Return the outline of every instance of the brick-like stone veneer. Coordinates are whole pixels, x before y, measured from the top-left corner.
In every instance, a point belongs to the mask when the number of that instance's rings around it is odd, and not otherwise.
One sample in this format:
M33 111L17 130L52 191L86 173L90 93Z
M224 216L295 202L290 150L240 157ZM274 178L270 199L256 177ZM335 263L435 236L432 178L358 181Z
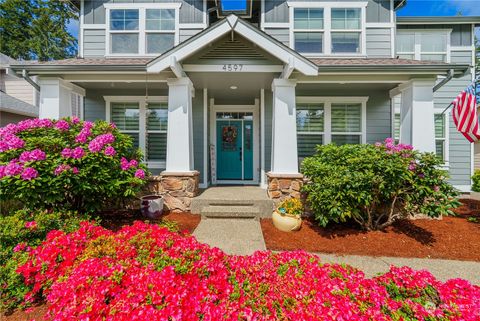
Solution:
M300 199L302 198L301 189L304 183L304 179L303 175L299 174L277 174L269 172L267 174L268 192L268 196L275 201L278 202L282 201L287 198L295 198Z
M199 171L193 171L191 172L182 172L178 173L172 172L163 172L158 176L154 176L150 177L147 187L148 192L154 194L159 194L164 196L164 205L170 212L181 212L190 211L190 207L192 198L198 195L199 187Z

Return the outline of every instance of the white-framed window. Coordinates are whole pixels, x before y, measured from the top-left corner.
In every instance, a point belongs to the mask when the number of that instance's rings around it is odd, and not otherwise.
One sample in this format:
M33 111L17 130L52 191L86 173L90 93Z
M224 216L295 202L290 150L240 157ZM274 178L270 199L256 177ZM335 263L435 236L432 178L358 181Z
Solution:
M149 97L147 102L144 97L136 96L104 96L106 103L106 120L115 124L120 131L131 136L135 147L140 149L144 155L147 165L151 168L164 168L166 161L167 127L168 129L168 108L167 97L159 96Z
M319 54L323 53L324 40L323 42L324 34L324 12L323 8L294 8L294 48L299 52L304 53Z
M79 94L72 92L70 95L70 100L71 106L70 104L71 110L71 116L77 117L81 119L83 119L83 96Z
M136 4L114 3L109 3L105 4L107 21L106 44L106 51L107 56L130 56L134 55L149 56L157 56L167 51L179 43L179 13L180 3L140 3Z
M361 8L332 8L331 13L331 49L332 53L360 53L361 37L362 30L361 28L362 24L361 19Z
M366 54L365 41L366 43L365 26L366 9L367 1L363 2L287 2L290 9L290 39L291 47L297 51L307 56L339 55L344 56L357 56Z
M438 157L445 163L443 164L448 164L448 154L449 156L448 147L448 119L448 115L438 112L434 114L435 141L435 152ZM400 143L400 131L401 121L400 110L396 109L394 114L393 131L393 136L396 143Z
M298 155L301 158L313 155L317 145L333 143L338 145L366 143L366 104L369 97L297 97L296 104L297 137Z
M401 58L419 60L425 60L446 62L450 62L450 39L451 29L425 30L417 30L405 29L403 30L397 30L396 41L397 55Z
M325 112L324 103L302 103L298 102L296 106L297 139L298 151L298 157L306 157L312 155L317 145L322 145L324 141L324 132Z

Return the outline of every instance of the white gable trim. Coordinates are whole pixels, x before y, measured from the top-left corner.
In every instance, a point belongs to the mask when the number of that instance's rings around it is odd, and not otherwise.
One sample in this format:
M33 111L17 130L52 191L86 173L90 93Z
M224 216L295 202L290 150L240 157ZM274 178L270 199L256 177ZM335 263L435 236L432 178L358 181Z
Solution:
M260 31L255 29L235 15L231 15L211 28L206 30L197 37L194 37L163 55L152 61L147 66L147 73L157 73L171 67L171 57L175 55L176 61L180 62L186 58L217 39L230 32L234 31L253 42L258 46L284 63L289 65L303 74L309 76L318 76L318 68L316 65L284 45L274 40Z

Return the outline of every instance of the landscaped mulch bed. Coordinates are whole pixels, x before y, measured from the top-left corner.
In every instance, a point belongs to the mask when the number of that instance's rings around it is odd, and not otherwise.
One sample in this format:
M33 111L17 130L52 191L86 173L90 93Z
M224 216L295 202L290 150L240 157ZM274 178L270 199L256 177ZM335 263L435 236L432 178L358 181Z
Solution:
M42 305L38 305L26 310L23 310L19 309L8 315L4 315L0 314L0 320L5 321L23 321L36 320L38 321L43 320L43 317L47 311L48 307L46 304L40 304Z
M465 218L455 217L445 217L441 220L421 220L398 222L384 231L377 231L365 232L355 228L342 225L332 225L327 228L321 228L316 223L309 220L305 220L300 231L296 232L282 232L274 227L271 219L262 219L261 224L267 248L271 250L298 250L302 249L307 251L340 254L353 254L357 255L432 258L480 261L480 224L467 221Z
M152 223L160 222L161 221L149 220L141 215L140 211L136 210L132 210L130 211L114 211L104 212L99 215L103 227L116 231L126 225L131 225L133 222L138 220L143 221L148 221ZM188 212L183 213L165 213L162 217L163 220L174 222L178 225L179 231L186 231L191 234L199 224L201 219L200 215L192 214Z

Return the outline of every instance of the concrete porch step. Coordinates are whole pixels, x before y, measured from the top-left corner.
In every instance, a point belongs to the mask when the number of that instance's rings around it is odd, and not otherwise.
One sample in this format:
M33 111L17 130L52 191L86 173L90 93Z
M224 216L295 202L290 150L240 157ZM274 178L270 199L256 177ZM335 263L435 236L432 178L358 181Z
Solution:
M265 190L258 187L246 186L229 186L225 187L212 187L205 190L198 196L192 199L191 208L191 213L200 214L204 217L219 218L264 218L271 216L273 207L273 201L269 199Z
M261 215L259 207L251 205L243 205L239 204L235 205L229 204L231 205L211 205L204 207L201 213L202 217L213 218L259 218Z

